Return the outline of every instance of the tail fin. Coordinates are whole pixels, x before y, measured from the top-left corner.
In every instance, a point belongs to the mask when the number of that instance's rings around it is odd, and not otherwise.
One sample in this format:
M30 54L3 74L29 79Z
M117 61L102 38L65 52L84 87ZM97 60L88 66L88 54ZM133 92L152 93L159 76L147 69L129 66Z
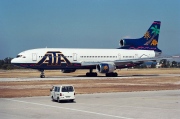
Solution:
M146 43L143 45L147 45L156 46L157 48L159 34L160 30L160 26L161 22L159 21L154 21L153 23L148 30L144 35L142 38L142 39L146 40Z
M161 22L159 21L154 21L147 31L146 32L142 38L136 39L121 39L120 42L121 47L118 49L135 49L150 50L154 50L160 52L162 51L157 48L159 35L160 31L160 26Z

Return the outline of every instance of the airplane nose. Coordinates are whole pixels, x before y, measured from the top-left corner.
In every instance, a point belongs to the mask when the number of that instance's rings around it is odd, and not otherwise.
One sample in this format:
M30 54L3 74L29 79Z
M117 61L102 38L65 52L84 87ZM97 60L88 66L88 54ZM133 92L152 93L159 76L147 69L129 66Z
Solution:
M13 64L17 63L16 58L15 58L11 60L11 64Z

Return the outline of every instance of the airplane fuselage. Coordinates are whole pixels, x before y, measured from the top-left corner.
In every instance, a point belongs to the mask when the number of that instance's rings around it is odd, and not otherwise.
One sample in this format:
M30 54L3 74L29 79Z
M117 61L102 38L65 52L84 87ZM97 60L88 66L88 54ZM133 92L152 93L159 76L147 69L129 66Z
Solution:
M112 62L120 60L134 59L141 58L150 58L155 57L155 52L152 50L142 50L122 49L77 49L70 48L72 49L66 48L40 48L42 49L37 49L27 50L20 53L19 53L17 57L12 60L12 63L19 66L28 68L39 69L45 69L43 70L50 69L91 69L89 68L95 69L96 66L92 66L90 65L86 66L82 65L87 62L102 62ZM120 65L122 64L123 66L123 63L119 63Z

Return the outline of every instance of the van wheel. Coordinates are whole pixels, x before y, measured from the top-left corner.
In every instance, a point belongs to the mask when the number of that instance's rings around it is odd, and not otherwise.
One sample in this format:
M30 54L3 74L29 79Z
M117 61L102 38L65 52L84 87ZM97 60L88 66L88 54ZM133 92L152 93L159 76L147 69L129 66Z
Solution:
M54 100L53 95L51 98L53 102Z
M58 96L57 101L59 104L60 102L60 100Z

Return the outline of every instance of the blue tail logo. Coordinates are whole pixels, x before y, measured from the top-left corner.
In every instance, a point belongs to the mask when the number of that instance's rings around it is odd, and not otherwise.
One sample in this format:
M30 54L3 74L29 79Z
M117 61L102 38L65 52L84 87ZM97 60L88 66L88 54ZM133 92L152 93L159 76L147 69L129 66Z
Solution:
M160 27L161 23L160 21L154 21L147 31L145 33L143 37L136 39L121 39L120 42L120 46L122 46L118 49L137 49L148 50L152 50L160 52L162 51L157 48L159 35L160 31Z
M144 37L147 41L148 40L144 45L150 45L148 44L155 46L157 46L158 42L158 40L157 42L160 30L160 22L154 22L148 31L145 33Z

